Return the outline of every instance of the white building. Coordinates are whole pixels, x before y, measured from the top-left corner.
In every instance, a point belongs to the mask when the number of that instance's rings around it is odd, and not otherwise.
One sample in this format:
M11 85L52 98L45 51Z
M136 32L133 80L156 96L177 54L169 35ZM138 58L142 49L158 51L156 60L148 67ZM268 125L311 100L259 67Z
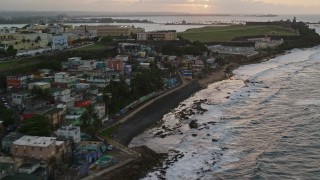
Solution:
M59 83L63 83L68 84L68 87L70 87L74 85L75 85L76 79L76 77L74 76L70 76L68 73L64 72L58 72L60 73L55 73L54 76L54 82Z
M91 84L93 86L99 87L103 88L109 85L111 80L110 77L97 76L95 77L91 77L87 78L87 82Z
M75 100L75 98L73 97L71 97L71 89L54 88L51 89L51 94L54 99L55 102L62 102L66 107L70 107L74 106Z
M95 105L95 111L100 119L104 117L106 113L106 109L105 104L99 104Z
M24 106L27 99L31 99L32 97L31 93L27 92L15 92L17 93L12 93L12 102L15 106L19 106L23 107Z
M29 91L30 90L34 88L35 87L37 87L43 89L48 89L52 86L51 85L50 83L42 82L36 82L32 83L29 83L28 86Z
M60 101L64 102L69 100L71 98L70 93L71 95L71 90L69 89L54 88L52 89L51 90L51 94L53 97L55 101Z
M52 49L60 49L68 47L68 39L67 35L53 35L50 40L50 41L52 44Z
M215 53L224 54L240 55L248 57L254 56L260 53L254 50L256 49L253 47L245 47L229 46L215 45L213 46L209 46L208 49Z
M57 130L57 136L60 137L64 137L70 139L74 139L72 140L76 143L79 143L81 140L81 136L80 136L81 134L80 127L67 126L63 126Z
M255 48L258 49L264 49L271 48L275 48L280 45L284 43L283 39L279 40L273 40L269 42L255 42Z

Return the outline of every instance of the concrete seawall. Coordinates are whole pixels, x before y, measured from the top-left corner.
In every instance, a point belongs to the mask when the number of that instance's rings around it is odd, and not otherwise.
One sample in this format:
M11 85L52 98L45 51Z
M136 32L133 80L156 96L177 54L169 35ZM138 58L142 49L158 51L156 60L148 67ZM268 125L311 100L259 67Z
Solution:
M202 89L200 85L197 81L192 81L182 88L174 92L154 101L154 102L135 114L126 121L122 123L114 134L114 139L119 142L127 146L133 138L141 133L153 125L157 122L162 119L163 115L167 113L172 109L178 106L180 102L186 99L196 92Z

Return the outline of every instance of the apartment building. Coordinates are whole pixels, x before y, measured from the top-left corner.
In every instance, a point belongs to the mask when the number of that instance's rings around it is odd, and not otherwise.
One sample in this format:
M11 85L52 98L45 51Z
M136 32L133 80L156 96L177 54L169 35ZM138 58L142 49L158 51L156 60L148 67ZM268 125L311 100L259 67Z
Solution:
M52 48L53 49L60 49L68 47L68 36L66 35L54 35L52 36L51 36L50 40Z
M5 48L9 47L11 45L16 49L21 50L25 50L37 48L43 48L48 46L50 35L49 35L45 33L37 33L34 32L30 33L0 33L0 39L1 43L5 45Z
M56 83L60 83L65 84L68 86L66 87L71 87L75 85L76 81L76 77L74 76L70 76L68 73L64 72L58 72L60 73L55 73L54 76L54 82Z
M62 158L62 154L63 156L65 151L65 146L64 141L57 141L55 137L49 137L29 136L23 136L23 137L13 142L12 149L12 153L13 157L30 158L36 159L39 160L48 160L50 157L55 156L58 160Z
M77 32L91 31L96 30L97 32L97 36L114 36L112 37L121 36L129 36L132 34L136 34L140 32L144 32L144 29L142 28L136 28L132 26L127 26L109 25L100 25L98 26L79 26L74 28L74 31Z
M177 38L177 32L174 30L170 31L159 31L145 32L137 33L137 40L145 41L148 40L166 41L172 40L176 40Z
M69 126L64 126L60 127L57 131L57 136L59 137L63 137L68 139L72 139L74 142L75 143L79 143L81 140L81 134L80 127L76 127L71 125Z

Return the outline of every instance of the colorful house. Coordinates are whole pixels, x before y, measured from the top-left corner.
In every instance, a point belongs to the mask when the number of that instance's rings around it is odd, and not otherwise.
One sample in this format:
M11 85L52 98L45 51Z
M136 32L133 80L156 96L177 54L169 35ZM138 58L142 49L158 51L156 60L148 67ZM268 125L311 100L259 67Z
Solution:
M76 101L75 103L75 107L82 108L84 108L91 105L92 104L92 100L90 99L84 99L86 100Z
M28 80L27 76L23 75L18 75L16 76L7 76L6 79L7 89L10 90L12 89L15 90L22 88L27 87L27 78Z

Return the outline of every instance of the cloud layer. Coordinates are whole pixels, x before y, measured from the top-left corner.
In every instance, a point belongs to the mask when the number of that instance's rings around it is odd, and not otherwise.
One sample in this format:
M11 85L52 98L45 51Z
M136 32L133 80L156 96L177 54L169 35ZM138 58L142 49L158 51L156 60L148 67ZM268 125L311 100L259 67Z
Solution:
M93 11L116 12L178 12L201 13L231 13L235 14L239 13L244 14L256 13L265 14L269 13L286 14L308 14L319 13L320 5L320 0L303 0L305 1L297 0L63 0L65 1L52 0L0 0L0 10L55 10L55 11L59 10L64 11L68 10L77 11Z

